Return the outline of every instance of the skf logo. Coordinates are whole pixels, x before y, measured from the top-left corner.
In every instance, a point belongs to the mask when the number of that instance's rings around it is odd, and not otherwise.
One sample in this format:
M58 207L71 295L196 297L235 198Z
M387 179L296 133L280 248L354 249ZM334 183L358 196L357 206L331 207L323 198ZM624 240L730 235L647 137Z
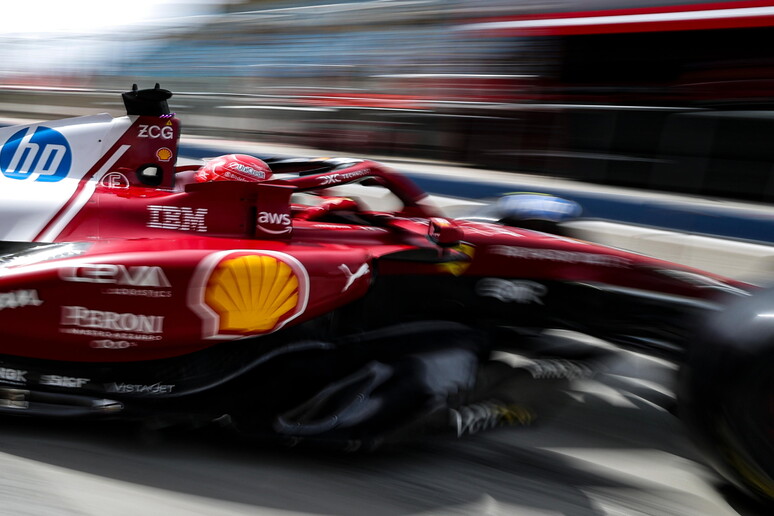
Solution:
M65 178L70 171L72 163L72 153L67 139L59 132L50 128L40 126L35 129L31 128L25 128L16 132L5 142L0 150L0 171L8 178L20 180L31 178L38 182L56 182Z
M89 382L89 379L83 378L55 375L41 375L40 382L43 385L60 387L71 388L79 388Z
M149 219L146 225L150 228L199 232L207 232L206 217L208 210L205 208L197 208L157 205L148 205Z
M144 138L157 139L159 138L168 140L174 138L174 131L171 125L167 125L163 127L152 125L139 125L138 138Z
M79 266L60 269L60 276L64 281L103 284L113 284L136 287L167 288L171 286L161 267L155 266L133 266L127 267L120 264L87 264Z

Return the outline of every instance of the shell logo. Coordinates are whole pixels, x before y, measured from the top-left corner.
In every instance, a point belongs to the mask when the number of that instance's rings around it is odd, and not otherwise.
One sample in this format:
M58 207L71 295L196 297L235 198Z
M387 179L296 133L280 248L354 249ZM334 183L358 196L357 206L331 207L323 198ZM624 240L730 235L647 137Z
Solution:
M471 258L471 261L452 261L441 263L437 265L438 270L450 273L455 276L458 276L464 273L470 266L475 253L475 247L465 244L460 244L450 249L455 250L466 255Z
M278 329L286 323L302 313L306 306L308 295L308 274L301 264L289 255L267 251L246 253L233 251L216 253L204 259L201 271L201 288L192 288L191 292L200 292L200 297L193 308L201 315L205 323L204 336L210 338L230 338L267 333Z
M156 151L156 157L160 160L158 161L167 162L172 158L173 153L172 152L169 148L163 147Z

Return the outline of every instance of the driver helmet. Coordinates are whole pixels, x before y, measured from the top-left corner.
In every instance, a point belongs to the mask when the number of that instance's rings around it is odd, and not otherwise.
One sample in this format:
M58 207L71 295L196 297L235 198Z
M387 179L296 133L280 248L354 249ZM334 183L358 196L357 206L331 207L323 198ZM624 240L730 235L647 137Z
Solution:
M272 174L270 167L263 161L253 156L241 154L231 154L220 156L210 160L195 173L195 182L226 181L259 182L267 180L271 178Z

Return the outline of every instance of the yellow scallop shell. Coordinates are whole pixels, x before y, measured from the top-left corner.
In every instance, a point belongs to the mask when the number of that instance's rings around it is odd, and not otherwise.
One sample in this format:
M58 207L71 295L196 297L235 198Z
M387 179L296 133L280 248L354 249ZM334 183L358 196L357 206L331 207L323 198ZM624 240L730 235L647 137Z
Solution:
M205 301L220 317L219 327L222 332L257 333L273 330L279 318L295 309L299 301L299 280L289 265L272 256L247 255L225 260L218 265L210 277L205 293Z
M159 160L164 162L169 161L172 157L173 154L171 150L165 147L164 147L157 150L156 155Z

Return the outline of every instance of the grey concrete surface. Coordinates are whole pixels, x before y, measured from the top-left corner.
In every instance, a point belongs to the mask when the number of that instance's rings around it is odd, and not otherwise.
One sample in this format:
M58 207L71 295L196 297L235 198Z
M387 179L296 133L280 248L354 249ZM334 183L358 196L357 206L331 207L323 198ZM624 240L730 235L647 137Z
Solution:
M608 372L594 380L580 380L571 387L572 401L552 416L529 428L502 428L459 439L452 436L415 441L372 454L356 455L273 448L265 445L241 443L214 431L187 433L142 434L129 424L54 423L5 417L0 420L0 514L37 516L60 515L303 515L382 516L415 515L564 515L762 516L767 513L730 491L703 464L677 418L651 401L670 395L673 364L621 351Z

